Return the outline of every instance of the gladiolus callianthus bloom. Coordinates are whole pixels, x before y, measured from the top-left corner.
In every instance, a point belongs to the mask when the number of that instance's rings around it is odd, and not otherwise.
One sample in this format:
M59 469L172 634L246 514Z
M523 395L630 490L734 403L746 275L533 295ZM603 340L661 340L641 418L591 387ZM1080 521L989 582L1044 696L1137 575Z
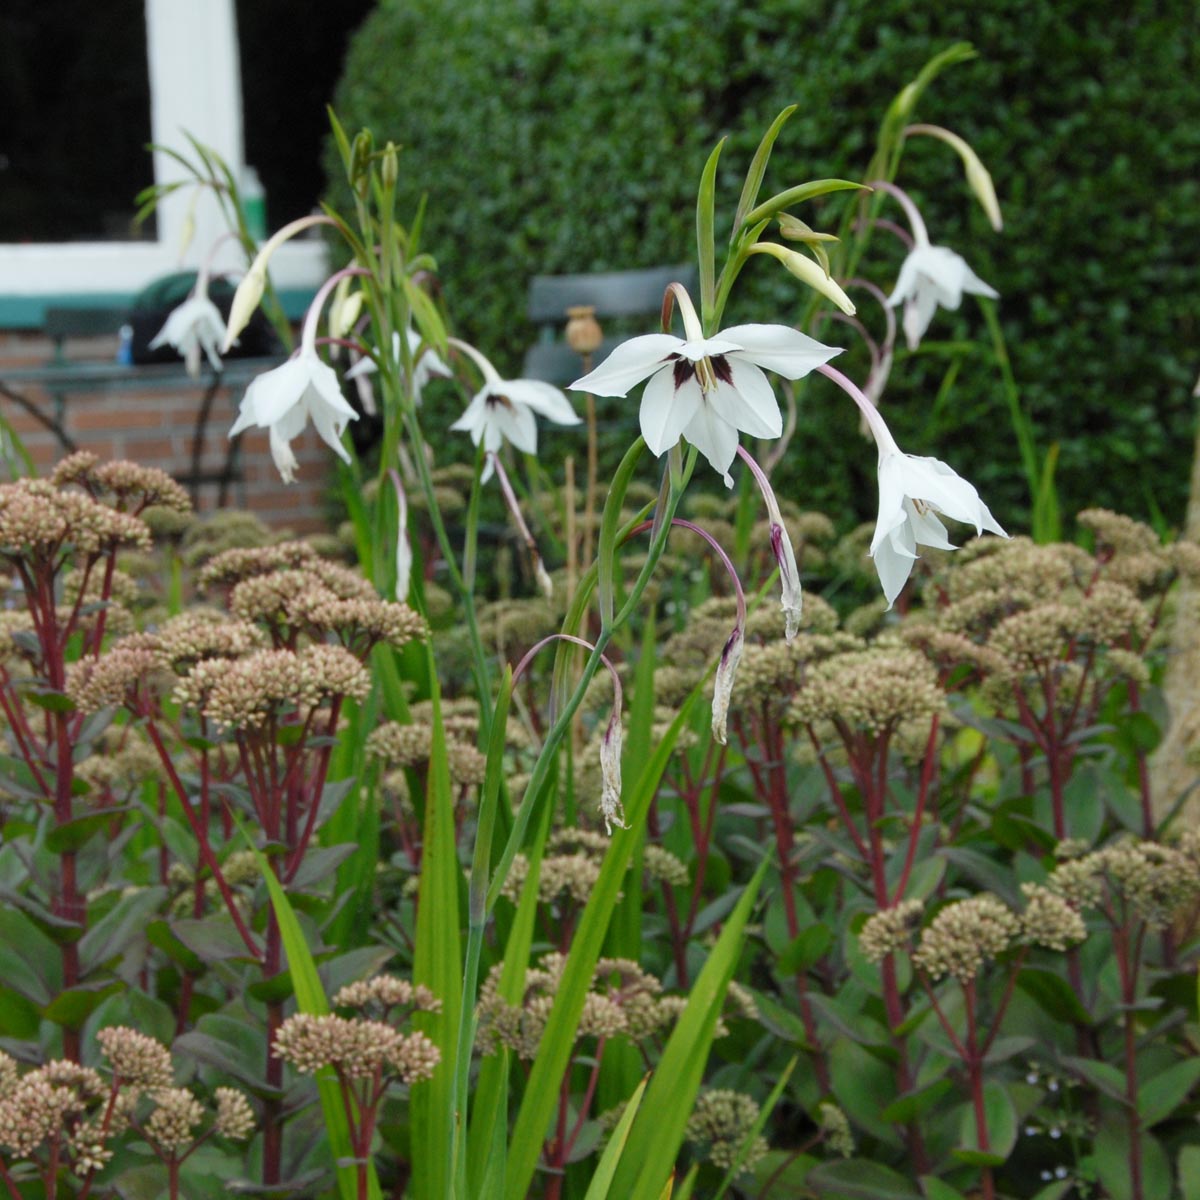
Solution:
M170 313L162 329L148 345L152 349L169 343L184 359L187 372L193 379L199 376L201 351L206 355L214 371L220 372L222 364L218 348L225 332L225 321L206 291L199 288Z
M451 371L431 347L426 347L424 353L420 353L423 342L421 336L411 328L406 333L409 349L414 359L413 384L414 397L418 402L424 385L433 377L451 377ZM378 369L374 360L365 355L346 372L346 379L377 373ZM401 355L400 334L393 331L392 348L394 360L400 363Z
M272 457L285 483L293 482L297 463L289 443L301 433L310 417L321 438L347 463L351 459L341 440L346 424L359 416L342 395L336 373L319 358L315 346L305 341L293 359L255 378L248 387L229 437L235 436L251 426L269 429Z
M999 294L974 273L962 257L948 247L933 245L918 239L902 265L897 282L887 302L892 308L904 302L903 327L910 350L916 349L929 326L938 306L954 311L959 308L964 293L997 299Z
M759 438L775 438L782 433L782 414L764 369L797 380L840 353L787 326L762 324L734 326L706 339L693 312L681 304L687 340L666 333L638 336L616 347L603 364L571 385L571 389L606 396L625 396L639 381L647 380L640 407L641 433L651 451L659 456L685 437L733 487L729 470L737 451L740 431Z
M975 487L940 460L904 454L900 449L879 412L856 385L836 369L825 366L820 371L844 390L857 404L877 444L880 499L878 516L869 552L873 559L890 609L905 584L917 557L916 546L922 545L945 550L955 549L938 514L975 526L977 535L987 531L1008 537L979 496Z
M483 444L485 451L496 454L505 438L523 452L533 454L537 451L537 431L535 413L563 425L575 425L582 421L561 390L543 381L523 379L503 380L489 360L473 347L452 337L448 343L474 359L483 376L483 386L474 396L463 413L449 428L469 433L475 445ZM490 478L493 468L489 457L483 478Z

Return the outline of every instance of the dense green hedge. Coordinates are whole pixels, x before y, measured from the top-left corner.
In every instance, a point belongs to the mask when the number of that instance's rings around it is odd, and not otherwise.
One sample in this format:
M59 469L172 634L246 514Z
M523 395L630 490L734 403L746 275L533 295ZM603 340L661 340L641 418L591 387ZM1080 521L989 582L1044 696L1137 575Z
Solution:
M717 138L730 133L720 179L728 217L753 146L770 119L788 102L800 104L778 144L766 185L865 171L882 108L932 53L961 38L975 42L981 57L944 74L924 98L917 117L950 126L971 140L992 169L1007 219L1003 236L994 235L963 189L957 160L943 145L919 138L909 148L899 181L920 200L935 240L956 246L1002 294L1002 315L1019 381L1043 442L1061 442L1060 486L1066 511L1094 502L1181 521L1191 454L1200 224L1200 92L1196 88L1197 11L1191 0L1138 0L1124 11L1085 0L983 0L950 13L900 0L655 0L405 0L381 4L353 41L335 103L344 122L402 142L407 203L429 194L426 246L438 256L450 309L463 331L511 369L531 336L523 317L527 280L534 273L633 267L686 259L693 253L695 187L704 157ZM949 394L936 401L946 359L899 357L885 404L906 450L943 456L977 481L1011 528L1023 526L1025 495L995 373L980 354L964 363ZM800 502L867 517L873 504L873 457L853 435L854 415L821 383L809 390L785 485ZM795 291L768 260L758 260L731 319L793 318ZM987 336L980 314L968 303L959 318L937 317L931 337ZM887 286L897 258L881 244L871 273ZM832 225L840 199L808 209L813 221Z

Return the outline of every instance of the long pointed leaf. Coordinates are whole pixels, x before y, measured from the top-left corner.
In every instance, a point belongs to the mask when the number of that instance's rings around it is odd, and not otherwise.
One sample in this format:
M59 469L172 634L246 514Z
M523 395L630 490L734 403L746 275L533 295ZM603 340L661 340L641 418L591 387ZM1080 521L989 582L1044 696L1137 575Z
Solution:
M764 858L722 931L690 993L687 1004L668 1041L651 1080L641 1118L636 1121L614 1185L615 1194L635 1200L656 1200L673 1169L704 1071L725 995L742 949L742 936L768 865Z
M233 819L255 857L275 914L287 960L299 1012L311 1015L325 1015L331 1010L313 958L291 904L266 857L257 848L235 812ZM351 1160L354 1153L340 1087L331 1067L324 1067L315 1076L331 1151L335 1163ZM338 1189L343 1200L357 1200L356 1173L352 1166L336 1166ZM383 1200L373 1161L368 1168L368 1200Z
M559 1085L570 1060L575 1034L612 912L616 904L636 837L675 745L699 696L698 689L688 698L639 777L625 806L628 827L616 832L581 918L564 968L561 985L549 1015L510 1142L505 1200L526 1200L547 1128L558 1097Z
M414 982L427 985L442 1002L441 1012L417 1014L413 1021L438 1047L442 1058L431 1080L410 1095L412 1182L413 1200L443 1200L450 1194L451 1160L454 1130L453 1087L462 980L459 913L461 873L457 857L452 794L437 678L430 660L430 677L433 718L431 753L425 810L414 963Z
M755 205L771 152L775 141L784 124L796 109L797 105L790 105L781 112L764 135L757 150L748 172L736 212L730 236L731 242L735 240L747 214Z
M701 300L701 316L706 335L712 333L708 326L715 302L715 177L717 164L725 141L723 137L713 149L703 169L697 200L697 245Z
M629 1132L642 1100L648 1081L648 1076L638 1084L612 1134L589 1185L584 1200L607 1200L618 1163L627 1141Z

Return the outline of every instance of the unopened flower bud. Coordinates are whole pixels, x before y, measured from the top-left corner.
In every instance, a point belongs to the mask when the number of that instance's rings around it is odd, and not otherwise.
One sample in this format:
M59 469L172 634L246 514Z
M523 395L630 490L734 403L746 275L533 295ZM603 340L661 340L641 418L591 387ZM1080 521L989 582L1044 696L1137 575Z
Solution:
M749 253L764 253L776 258L793 275L833 302L842 312L853 316L856 312L856 307L838 283L810 257L774 243L760 242L749 247Z
M592 354L601 347L603 337L602 330L595 316L595 308L591 306L574 306L567 309L568 320L565 334L566 342L573 351L582 356Z
M363 129L355 136L351 150L349 169L349 176L352 186L365 193L366 187L369 162L374 150L373 136L369 130Z
M265 291L266 275L264 252L260 252L237 287L231 306L221 353L227 354L249 322L254 312L258 307Z
M382 155L380 167L381 182L385 188L395 188L398 181L398 149L394 143L389 141Z
M965 175L968 185L984 210L994 230L1001 231L1003 223L992 178L975 151L962 137L940 126L925 124L909 126L905 131L906 136L914 134L927 134L945 142L958 153L963 163Z

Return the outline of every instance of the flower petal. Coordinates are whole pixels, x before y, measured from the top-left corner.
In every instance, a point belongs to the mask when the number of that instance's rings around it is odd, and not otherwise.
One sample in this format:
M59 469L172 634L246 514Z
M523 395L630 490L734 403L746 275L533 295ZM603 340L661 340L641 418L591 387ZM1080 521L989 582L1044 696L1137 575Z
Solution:
M711 404L703 401L683 431L683 435L689 443L695 447L722 476L726 486L731 488L734 484L728 470L736 455L739 442L737 429L716 413Z
M513 401L528 407L538 414L563 425L577 425L582 421L562 391L550 384L535 380L512 380L503 382L500 389Z
M741 348L739 343L729 338L722 333L710 338L697 339L687 342L679 348L679 355L691 362L697 362L704 358L731 353Z
M639 416L641 432L651 452L657 456L663 453L676 443L687 425L703 402L703 393L694 377L688 379L676 390L674 373L670 368L660 371L651 378L643 391Z
M720 336L738 343L741 348L736 357L743 358L789 379L799 379L844 351L840 348L828 347L796 329L779 324L746 324L725 329Z
M537 447L537 429L536 420L531 410L523 404L517 403L506 405L495 401L489 407L489 427L499 432L518 449L526 453L535 454ZM488 445L488 449L498 449L498 444L494 447Z
M670 334L650 334L633 338L619 345L592 371L569 385L569 390L589 392L601 396L624 396L637 383L653 374L664 366L671 355L678 354L685 343L680 339Z
M730 382L726 382L719 377L716 391L706 394L706 401L724 421L754 437L767 438L778 438L782 431L782 416L771 385L761 370L751 362L731 354L724 361L728 366Z
M890 610L909 577L916 557L914 552L907 547L903 535L907 528L903 527L894 532L872 551L872 557Z

